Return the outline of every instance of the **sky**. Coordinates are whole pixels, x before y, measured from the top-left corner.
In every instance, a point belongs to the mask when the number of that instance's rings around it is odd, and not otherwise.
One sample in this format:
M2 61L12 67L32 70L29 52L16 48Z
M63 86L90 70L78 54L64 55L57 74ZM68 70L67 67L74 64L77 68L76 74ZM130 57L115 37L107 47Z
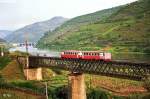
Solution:
M41 21L44 21L49 19L55 16L62 16L68 18L72 18L77 16L86 14L105 9L125 4L136 1L137 0L0 0L0 30L11 30L13 31L26 25Z

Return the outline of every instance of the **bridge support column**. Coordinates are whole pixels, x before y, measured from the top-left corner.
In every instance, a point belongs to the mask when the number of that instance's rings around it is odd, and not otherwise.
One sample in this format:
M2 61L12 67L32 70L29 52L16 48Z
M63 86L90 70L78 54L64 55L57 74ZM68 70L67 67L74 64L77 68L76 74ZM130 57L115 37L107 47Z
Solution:
M24 69L24 74L26 78L26 80L42 80L42 68L36 68L34 69Z
M86 99L86 92L84 79L84 75L80 73L73 73L69 74L69 85L68 83L69 87L69 97L68 95L69 99Z

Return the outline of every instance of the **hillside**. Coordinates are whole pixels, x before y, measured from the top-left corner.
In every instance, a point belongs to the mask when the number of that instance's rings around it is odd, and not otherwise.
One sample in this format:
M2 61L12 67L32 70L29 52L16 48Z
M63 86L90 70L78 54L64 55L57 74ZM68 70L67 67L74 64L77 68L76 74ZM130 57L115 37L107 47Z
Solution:
M59 50L70 49L91 50L95 50L104 49L111 51L125 51L140 52L144 52L149 53L150 51L150 46L149 48L150 41L149 36L150 38L150 17L150 6L150 0L139 0L139 1L119 7L118 7L111 9L104 10L94 13L77 17L70 20L66 22L61 27L56 29L55 31L47 33L38 43L38 47L40 48L49 49ZM91 17L91 20L88 19L87 16ZM86 17L89 22L85 22ZM80 23L79 26L75 25L79 23ZM94 17L96 13L97 15L98 16ZM69 26L71 26L71 30L70 28ZM105 13L110 13L108 14ZM71 25L69 24L72 23Z
M3 38L3 40L6 36L11 34L12 32L13 31L4 30L0 30L0 38Z
M6 42L4 39L0 38L0 43L2 43Z
M27 38L29 42L36 42L43 36L45 32L54 30L55 28L59 27L62 23L66 21L68 19L61 17L54 17L51 19L46 21L40 22L39 22L32 24L26 26L13 32L12 34L8 35L5 39L9 41L10 42L24 42L25 40L25 38Z

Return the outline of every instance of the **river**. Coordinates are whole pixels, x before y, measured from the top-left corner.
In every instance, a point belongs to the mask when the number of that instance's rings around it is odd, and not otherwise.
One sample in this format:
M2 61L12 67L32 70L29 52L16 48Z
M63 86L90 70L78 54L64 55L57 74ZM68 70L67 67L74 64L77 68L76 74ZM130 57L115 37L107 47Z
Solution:
M124 61L135 62L143 62L150 63L150 54L139 53L131 52L130 53L124 52L120 52L118 53L113 53L112 56L112 60ZM34 55L35 56L39 55L40 56L55 57L60 57L60 52L56 51L44 50L40 50L36 48L32 47L28 47L28 51L30 55ZM15 51L19 51L26 52L26 48L24 47L15 47L17 48L13 48L9 49L10 52Z

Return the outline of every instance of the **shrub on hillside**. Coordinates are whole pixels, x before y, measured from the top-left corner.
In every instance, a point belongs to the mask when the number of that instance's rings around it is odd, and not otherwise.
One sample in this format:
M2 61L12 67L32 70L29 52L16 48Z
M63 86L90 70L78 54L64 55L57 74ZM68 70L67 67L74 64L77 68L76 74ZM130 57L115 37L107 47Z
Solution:
M107 94L105 93L107 92L101 91L98 89L92 89L88 92L87 97L87 99L109 99Z
M144 49L143 47L143 52L146 53L150 53L150 47L145 47Z

